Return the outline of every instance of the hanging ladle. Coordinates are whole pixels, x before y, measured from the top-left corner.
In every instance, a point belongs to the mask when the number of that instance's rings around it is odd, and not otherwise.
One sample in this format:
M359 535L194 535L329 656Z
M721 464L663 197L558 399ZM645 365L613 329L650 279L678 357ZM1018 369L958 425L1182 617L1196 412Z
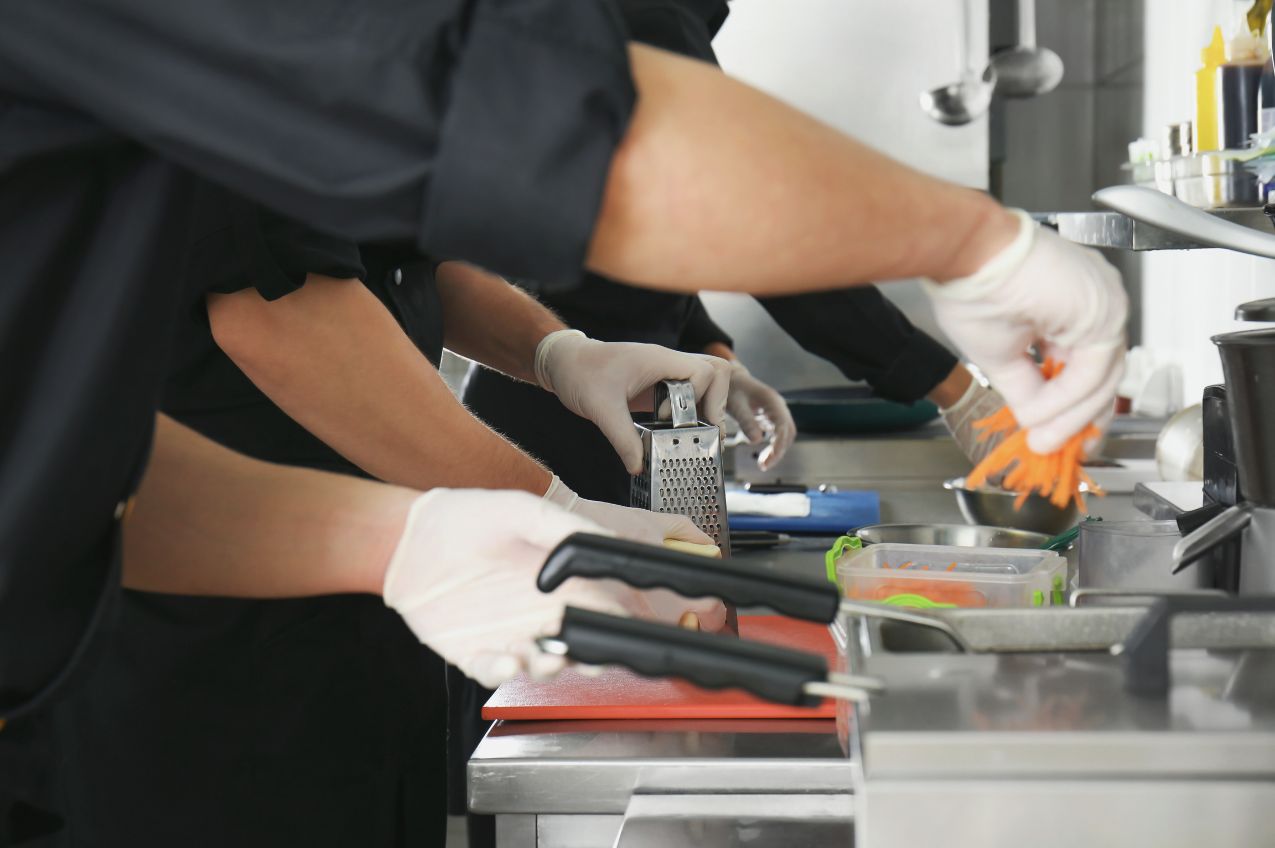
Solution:
M996 72L996 94L1003 97L1020 98L1032 97L1048 93L1058 86L1064 76L1064 65L1059 55L1050 49L1037 46L1036 37L1036 13L1035 0L1018 0L1019 42L1017 46L999 51L991 57L991 66Z
M996 71L989 65L980 70L973 63L975 48L973 41L973 0L967 0L963 5L961 42L958 48L961 67L961 77L959 81L924 92L920 96L921 107L931 118L946 125L957 126L968 124L985 114L990 106L997 81Z

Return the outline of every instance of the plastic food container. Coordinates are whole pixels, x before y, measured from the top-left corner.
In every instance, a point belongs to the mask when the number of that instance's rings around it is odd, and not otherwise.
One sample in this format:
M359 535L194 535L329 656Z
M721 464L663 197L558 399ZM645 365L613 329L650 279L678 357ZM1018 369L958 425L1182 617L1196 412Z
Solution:
M1004 549L882 543L857 550L846 548L836 558L837 581L845 598L920 608L966 607L1036 607L1062 604L1067 571L1065 558L1053 552Z

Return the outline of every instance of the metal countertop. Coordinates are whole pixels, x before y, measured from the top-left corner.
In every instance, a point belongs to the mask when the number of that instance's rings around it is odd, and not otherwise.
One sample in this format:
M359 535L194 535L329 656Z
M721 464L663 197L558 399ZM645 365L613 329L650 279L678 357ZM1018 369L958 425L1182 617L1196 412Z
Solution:
M622 814L635 791L760 792L848 793L854 766L842 749L833 720L705 721L632 721L498 722L469 762L469 802L473 812L515 814ZM800 438L779 476L783 479L841 483L847 487L876 489L881 495L883 521L964 523L951 493L941 489L941 480L964 473L969 467L939 425L894 438ZM736 557L793 574L821 576L824 572L823 556L833 537L795 537L791 544L772 549L740 551ZM1093 512L1111 519L1139 517L1128 494L1093 500Z

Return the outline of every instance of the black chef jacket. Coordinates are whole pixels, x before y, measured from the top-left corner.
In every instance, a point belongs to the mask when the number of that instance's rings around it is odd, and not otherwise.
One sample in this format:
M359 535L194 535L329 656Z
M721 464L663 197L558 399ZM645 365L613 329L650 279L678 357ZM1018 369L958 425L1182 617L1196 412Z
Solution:
M54 3L0 0L0 291L0 405L4 435L0 466L0 713L10 724L0 732L0 811L34 792L34 776L18 772L12 727L55 692L118 596L117 519L141 469L167 357L164 353L179 303L173 276L184 241L189 174L194 171L323 229L360 239L409 239L438 256L462 256L508 274L553 283L575 282L590 237L612 152L624 132L634 99L622 26L611 3L549 0L292 0L264 3L259 0L64 0Z
M69 816L61 845L350 846L437 845L445 839L446 698L443 664L377 596L344 595L278 600L198 598L125 591L120 618L97 638L100 657L79 687L53 710L58 755L57 800ZM204 294L254 288L266 299L282 298L302 285L308 272L344 279L362 277L435 364L442 351L442 315L430 263L394 246L359 247L301 226L209 185L196 195L187 278L193 298L188 318L180 323L173 371L165 388L162 411L227 447L259 459L353 474L362 472L274 406L214 343L204 307Z
M958 363L954 355L918 329L873 286L759 300L781 327L809 351L833 363L850 379L868 381L881 396L903 402L917 401L934 388ZM547 392L484 369L472 368L466 382L464 399L474 412L544 462L583 497L618 503L629 502L629 475L603 435L591 423L568 412ZM589 273L577 289L547 293L542 299L571 325L600 340L646 342L701 353L709 342L730 340L711 320L697 297L632 288ZM726 0L620 0L620 7L633 39L713 63L717 62L710 42L729 14Z

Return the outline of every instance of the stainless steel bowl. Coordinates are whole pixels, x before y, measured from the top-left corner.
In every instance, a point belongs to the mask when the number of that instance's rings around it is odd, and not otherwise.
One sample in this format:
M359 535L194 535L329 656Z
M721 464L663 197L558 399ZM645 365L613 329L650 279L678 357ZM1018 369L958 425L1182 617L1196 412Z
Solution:
M964 477L947 480L943 486L954 493L963 516L973 525L1015 528L1054 536L1076 525L1080 519L1079 510L1074 501L1066 508L1060 509L1039 495L1030 495L1020 509L1015 509L1015 502L1018 496L1015 492L989 487L974 489L966 488Z
M1037 549L1051 537L1044 534L1002 527L950 524L879 524L859 528L856 532L865 545L881 543L896 543L966 547L984 547Z

